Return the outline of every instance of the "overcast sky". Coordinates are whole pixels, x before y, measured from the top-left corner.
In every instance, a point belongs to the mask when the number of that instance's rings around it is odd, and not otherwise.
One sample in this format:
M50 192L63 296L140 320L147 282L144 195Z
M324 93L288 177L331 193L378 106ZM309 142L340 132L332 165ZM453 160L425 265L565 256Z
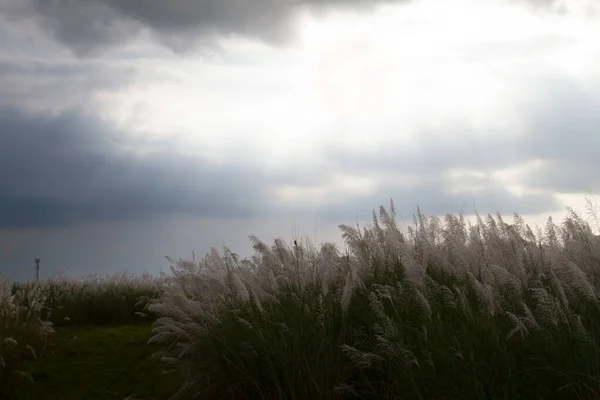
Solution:
M166 256L187 258L224 244L244 257L252 254L248 234L255 234L270 243L275 236L290 242L299 233L317 243L339 239L337 224L368 220L373 209L394 199L399 213L409 222L418 205L428 216L457 212L501 213L509 219L515 211L534 224L542 225L549 214L560 220L567 205L583 211L584 197L600 191L600 3L596 0L413 0L409 1L307 0L169 0L0 0L0 273L18 279L33 278L33 258L41 257L42 275L167 271Z

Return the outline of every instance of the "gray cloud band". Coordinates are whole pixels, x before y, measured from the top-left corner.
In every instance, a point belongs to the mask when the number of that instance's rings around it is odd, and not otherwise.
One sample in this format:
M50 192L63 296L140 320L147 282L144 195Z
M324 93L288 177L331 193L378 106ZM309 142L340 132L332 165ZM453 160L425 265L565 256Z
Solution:
M412 174L420 183L406 184L385 180L369 195L351 194L334 196L319 204L309 205L291 205L273 198L273 190L283 184L295 184L301 187L324 182L322 174L314 174L314 166L298 166L294 169L273 172L243 162L222 166L205 160L182 155L167 146L151 155L141 156L121 149L116 143L122 142L122 134L100 121L72 112L53 117L20 113L17 109L0 109L0 178L3 184L0 190L0 228L64 226L99 220L128 220L168 214L183 214L226 218L286 215L309 216L331 221L346 222L356 217L356 207L360 208L361 218L369 215L372 208L393 198L400 209L413 211L418 204L428 213L442 214L463 209L470 212L473 204L482 212L533 213L559 210L559 205L551 194L568 182L568 189L585 191L592 180L587 174L573 175L566 181L567 171L576 172L578 155L570 159L565 155L559 158L550 157L555 146L570 147L558 133L545 147L535 132L524 138L521 159L534 159L545 154L548 158L550 167L525 176L532 188L545 188L548 194L516 196L494 183L484 182L482 190L455 192L445 173L449 168L462 166L483 169L495 167L498 163L481 164L480 154L464 152L443 154L425 146L415 149L397 149L394 156L329 153L328 167L351 174L376 178L384 172L398 171ZM547 179L557 164L562 163L565 181ZM587 140L588 152L595 146L595 136L586 136L584 130L579 133L580 140ZM585 165L598 171L599 158ZM499 157L508 167L516 159ZM512 151L518 144L514 143L500 151ZM409 157L414 150L420 157ZM482 146L494 145L492 141Z
M114 130L103 122L71 112L56 117L26 114L14 109L0 109L0 180L4 183L0 189L0 228L68 225L97 220L123 220L141 218L150 215L177 213L192 213L196 215L223 216L231 217L261 214L261 207L268 205L260 169L244 165L232 167L216 166L207 161L177 154L167 149L150 155L140 156L123 150L113 143L121 141L122 133Z
M0 2L0 14L9 15L12 20L20 19L33 21L45 31L80 55L86 55L107 47L120 45L143 31L151 32L158 41L176 48L194 47L198 43L213 47L216 38L234 35L256 39L276 45L288 42L294 35L296 17L301 10L309 10L316 13L333 8L367 9L379 4L409 1L405 0L275 0L211 0L207 1L187 0L82 0L75 2L68 0L24 0L16 4L6 0Z

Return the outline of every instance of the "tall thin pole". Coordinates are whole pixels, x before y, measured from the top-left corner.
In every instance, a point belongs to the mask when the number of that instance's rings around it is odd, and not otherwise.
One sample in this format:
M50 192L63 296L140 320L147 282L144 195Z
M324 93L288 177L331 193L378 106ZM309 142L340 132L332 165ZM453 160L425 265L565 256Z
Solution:
M40 259L38 258L35 259L36 267L36 281L39 281L39 269Z

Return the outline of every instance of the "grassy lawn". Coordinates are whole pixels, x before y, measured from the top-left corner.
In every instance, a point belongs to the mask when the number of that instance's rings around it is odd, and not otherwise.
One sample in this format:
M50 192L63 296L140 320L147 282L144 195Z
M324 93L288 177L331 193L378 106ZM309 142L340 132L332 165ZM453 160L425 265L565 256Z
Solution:
M150 324L111 327L57 327L53 346L35 363L32 375L35 383L28 383L16 399L31 399L94 400L124 399L131 394L134 399L154 400L166 399L177 390L179 382L177 376L161 375L161 361L149 358L156 349L156 346L146 344L151 335Z

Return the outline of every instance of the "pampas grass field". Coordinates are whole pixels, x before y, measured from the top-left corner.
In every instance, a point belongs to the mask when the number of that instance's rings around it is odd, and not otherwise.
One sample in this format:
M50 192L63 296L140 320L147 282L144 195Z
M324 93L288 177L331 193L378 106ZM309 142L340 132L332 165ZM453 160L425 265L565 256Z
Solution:
M345 252L326 242L317 248L304 241L288 244L276 239L271 246L251 236L255 256L242 260L225 248L223 254L214 249L203 260L172 260L170 273L159 277L122 275L76 279L58 278L27 284L0 281L0 398L256 399L600 399L600 223L597 204L588 199L588 221L569 208L567 217L559 226L550 218L544 229L535 233L517 213L509 224L499 215L477 216L473 225L462 215L427 217L418 211L406 233L398 229L393 201L388 209L381 207L368 227L340 225ZM90 375L79 380L87 392L55 384L70 365L68 348L87 359Z

